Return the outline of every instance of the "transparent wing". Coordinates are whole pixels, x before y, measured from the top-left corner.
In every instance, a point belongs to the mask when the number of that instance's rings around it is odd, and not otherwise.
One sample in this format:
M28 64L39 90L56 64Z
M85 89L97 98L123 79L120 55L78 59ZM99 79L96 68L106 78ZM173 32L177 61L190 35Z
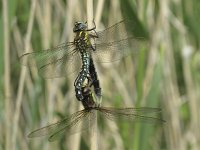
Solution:
M94 46L96 49L93 54L94 59L98 62L109 62L121 59L121 58L132 54L136 54L139 50L148 46L148 42L144 37L136 35L133 34L137 31L135 31L135 21L124 20L102 31L98 32L97 33L98 38L95 39L95 43Z
M74 46L73 43L64 43L59 45L54 48L46 50L36 51L37 52L27 53L23 54L20 58L21 63L30 67L35 66L37 66L39 73L42 77L47 78L54 78L69 75L69 74L74 72L80 68L80 59L79 55L76 51Z
M27 136L30 138L45 136L49 136L49 141L54 141L56 140L65 134L70 135L84 130L88 130L92 124L94 115L92 111L89 112L85 110L81 110L73 114L69 117L59 122L43 127L32 132Z
M165 121L163 119L150 116L147 116L153 113L160 113L161 111L161 109L159 108L151 108L147 107L139 108L120 108L104 107L100 107L98 110L107 118L111 120L117 120L115 119L130 121L139 122L156 123L164 123Z
M140 38L136 38L138 39L132 38L127 38L122 40L109 43L106 43L96 44L96 52L95 50L92 54L93 59L94 57L94 61L99 62L110 62L119 60L124 57L131 55L134 55L138 53L140 49L145 48L145 45L147 45L147 41L144 40L146 39Z
M109 27L102 31L97 32L98 38L97 37L96 42L97 44L102 43L111 43L115 41L118 41L129 38L129 37L133 37L137 39L138 38L146 36L146 35L142 33L144 31L137 31L137 25L134 21L130 20L123 20Z
M75 120L74 121L73 123L68 126L66 126L57 130L56 131L55 133L50 136L48 140L51 142L56 140L63 135L67 133L68 133L68 135L74 134L78 132L83 131L90 130L90 129L93 125L94 120L95 116L93 112L94 111L89 111L89 112L85 110L83 110L84 112L83 116ZM70 130L67 129L69 128Z

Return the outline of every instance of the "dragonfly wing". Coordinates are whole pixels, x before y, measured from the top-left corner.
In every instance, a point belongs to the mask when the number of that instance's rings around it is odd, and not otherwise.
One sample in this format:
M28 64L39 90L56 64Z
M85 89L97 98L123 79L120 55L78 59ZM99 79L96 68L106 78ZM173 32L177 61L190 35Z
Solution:
M137 22L130 20L123 20L109 27L104 30L97 32L98 38L97 37L96 42L97 44L102 43L108 43L116 41L121 41L119 40L127 39L127 37L136 37L134 38L141 37L146 37L146 33L142 33L140 30L139 32L137 26L139 25L135 23Z
M55 133L55 131L66 126L70 126L71 123L73 123L73 121L80 117L84 114L84 113L83 109L82 111L79 111L64 119L56 123L48 125L48 126L43 127L36 130L35 130L28 135L29 138L31 138L43 136L50 135L54 133Z
M140 49L144 49L147 44L147 41L143 38L138 38L131 37L121 40L108 43L103 43L95 44L94 46L96 49L96 51L93 51L93 57L96 62L110 62L119 60L123 57L129 56L130 55L134 55L138 53Z
M69 54L64 55L62 58L58 59L47 64L39 68L39 74L43 76L45 78L54 78L66 76L79 70L80 70L81 63L81 59L78 53L74 53L73 55L69 56Z
M54 48L46 50L43 50L35 52L23 54L20 58L21 63L30 67L34 66L38 66L37 67L39 71L39 74L45 78L52 78L64 76L68 75L71 73L75 72L80 66L80 58L78 54L75 49L74 45L71 43L64 43L59 45Z
M103 111L105 108L105 111L109 112L110 111L117 113L121 113L134 114L144 115L145 114L160 113L161 113L162 109L161 111L161 108L144 107L137 108L129 107L122 108L108 107L107 107L101 107Z
M51 142L56 140L61 137L67 133L67 135L76 134L74 133L80 132L85 130L89 130L90 128L93 124L94 116L95 118L93 111L89 111L89 112L85 110L81 110L73 114L69 117L61 121L44 127L36 130L30 133L28 136L30 138L38 137L43 136L49 136L49 139L47 139Z
M148 44L147 40L142 36L135 35L136 31L135 29L136 24L134 21L124 20L102 31L98 32L97 33L98 38L95 39L95 42L94 47L96 47L96 51L94 53L94 57L96 57L96 61L99 62L106 62L115 61L120 59L123 57L128 56L128 55L137 53L140 49L147 46Z
M154 123L161 123L166 122L163 119L154 117L152 116L148 116L145 114L150 113L159 113L161 110L158 108L147 108L149 107L141 108L119 108L101 107L103 108L99 108L99 110L104 116L110 120L118 120L130 121L137 122Z
M48 140L51 142L56 140L60 137L66 134L67 133L69 135L76 134L74 133L86 131L90 130L90 129L93 125L94 120L95 116L93 112L94 111L89 111L89 112L84 110L84 112L81 116L74 120L73 121L72 123L67 126L63 126L63 127L56 130L56 132L51 135Z

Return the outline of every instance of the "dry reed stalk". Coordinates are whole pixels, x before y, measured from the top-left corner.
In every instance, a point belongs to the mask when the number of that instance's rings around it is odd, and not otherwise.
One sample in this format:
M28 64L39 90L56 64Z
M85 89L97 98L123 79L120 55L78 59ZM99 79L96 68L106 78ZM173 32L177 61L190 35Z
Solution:
M98 28L98 25L100 22L102 16L104 3L105 0L98 0L97 7L95 14L95 22Z
M97 111L94 111L94 116L95 114L94 119L95 117L94 121L92 117L91 120L92 122L93 120L92 125L91 127L90 125L90 145L91 143L90 149L93 150L97 150L98 148L97 130L98 126L97 128ZM94 20L93 15L94 17L93 12L93 0L87 0L87 18L88 28L94 27L93 26L93 18Z
M23 93L25 80L26 74L27 69L23 67L20 73L20 77L18 90L17 93L16 106L14 115L13 124L12 141L12 145L11 149L13 149L14 150L15 148L17 138L17 134L18 124L20 114L20 110L22 102ZM25 50L27 53L30 47L30 43L32 31L34 19L35 10L36 6L36 0L32 0L31 8L30 13L29 21L27 31L25 38Z
M190 127L186 133L186 135L189 135L189 138L185 136L186 140L188 140L184 143L188 143L192 145L193 145L194 149L198 149L198 148L200 145L198 141L200 140L198 140L200 137L200 120L199 115L200 117L199 104L199 94L197 86L195 79L193 75L193 71L191 65L191 60L193 59L192 55L194 51L194 45L189 45L191 44L187 41L188 37L188 33L187 29L183 23L182 16L184 16L182 9L178 9L178 11L179 17L177 18L171 14L172 18L173 16L173 20L172 22L173 24L180 33L179 37L180 41L180 45L182 45L182 53L183 73L184 79L186 86L186 96L188 100L185 102L188 102L188 106L190 109ZM190 138L191 134L193 137L193 139Z
M190 123L190 127L195 138L198 139L200 136L200 129L199 124L200 126L199 112L198 97L197 92L195 88L195 83L190 70L190 54L187 56L183 56L183 61L184 77L186 85L187 91L187 96L189 100L188 103L190 110L191 115L190 113L191 118ZM184 46L186 47L182 50L185 51L189 51L191 50L190 47ZM193 145L194 147L196 146L194 145ZM190 130L189 132L191 132Z
M169 142L168 146L171 147L168 149L179 149L184 150L184 140L182 140L183 136L183 134L181 131L181 125L179 113L180 99L180 94L178 90L177 79L175 68L175 62L173 53L172 42L170 36L170 27L169 20L170 2L167 0L166 1L162 1L162 3L160 3L160 7L161 7L159 16L158 21L159 27L162 32L164 38L159 42L157 43L162 43L161 47L163 47L165 51L164 56L164 64L163 68L164 68L163 72L164 76L164 80L163 85L165 90L163 91L164 99L163 101L168 111L169 116L171 120L168 123L169 126L166 126L169 128L165 128L167 133L171 133L167 135L169 135Z
M61 41L66 41L66 39L71 40L72 40L74 36L72 28L74 24L74 21L79 21L80 17L76 14L81 8L82 3L81 1L73 0L68 0L68 1L65 7L65 17L64 15L65 20L64 29L62 34L61 35ZM74 93L74 86L72 86L69 90L65 96L66 97L68 101L66 106L70 114L73 113L78 110L82 109L82 107L81 103L76 100ZM79 150L81 145L81 132L79 132L71 136L70 136L65 145L66 145L67 148L75 150ZM74 80L76 77L78 75L74 73L69 76L69 86L74 85ZM81 125L77 127L81 127ZM82 129L77 129L80 130Z
M51 44L50 44L52 32L52 5L50 0L45 0L43 1L38 1L36 9L36 18L38 25L39 23L39 28L41 35L41 39L43 49L47 49L49 48ZM53 119L53 117L55 96L57 88L57 81L54 79L50 80L46 80L45 83L45 88L47 95L46 93L45 99L47 107L47 114L44 116L47 116L47 119L50 123ZM49 145L51 144L49 143L48 143L44 145L46 149L53 149L53 147Z
M104 92L105 93L102 95L106 95L109 100L107 99L104 104L113 106L114 100L113 95L113 91L112 91L110 86L114 86L119 92L121 96L122 94L123 100L123 102L128 106L132 106L132 99L130 93L128 93L129 89L128 91L129 85L127 84L125 84L123 80L115 66L114 62L110 62L112 63L102 63L101 65L107 69L108 70L110 71L106 72L102 72L102 74L98 72L98 74L99 74L103 89L110 89L108 90L103 90ZM111 1L111 4L109 10L108 16L108 21L109 25L108 26L112 25L118 21L122 20L124 18L121 18L121 10L119 9L120 5L119 1ZM108 122L109 134L110 132L109 136L112 135L113 135L116 146L115 145L114 149L124 149L124 145L122 136L120 134L116 128L117 127L117 123L115 122L109 122L111 121ZM98 147L109 147L109 143L105 143L108 141L103 138L101 143L104 143ZM98 16L98 13L95 15ZM98 23L98 19L97 17L97 21ZM119 68L119 66L116 67ZM101 10L100 8L99 11Z
M22 35L20 33L19 28L16 23L13 28L13 35L15 43L18 56L20 57L24 51L22 53L23 48L23 44L22 40L23 42ZM26 86L28 90L27 90L29 94L28 94L30 97L32 90L33 92L33 84L32 82L29 74L27 74L26 77ZM31 48L31 45L30 46Z
M123 98L123 102L125 103L125 106L133 106L133 98L128 91L129 91L127 87L129 85L125 85L125 84L119 74L115 69L111 67L110 69L111 75L111 77L112 75L115 82L116 86L118 89Z
M10 140L11 138L11 103L11 93L10 76L10 49L9 42L10 40L9 33L10 35L9 30L10 30L9 28L8 11L8 2L7 0L3 0L3 17L4 35L4 70L5 71L4 78L5 98L5 106L6 114L5 118L6 118L5 124L6 136L6 144L5 146L6 150L10 150L11 148Z
M77 133L71 136L69 140L66 144L69 144L65 146L68 147L70 149L76 150L80 150L81 148L80 149L81 144L80 140L81 142L81 134L82 136L81 132L77 132ZM82 106L80 103L78 109L79 110L83 109L82 108ZM81 127L81 124L80 122L80 126L76 127L79 128ZM80 130L82 129L77 129Z

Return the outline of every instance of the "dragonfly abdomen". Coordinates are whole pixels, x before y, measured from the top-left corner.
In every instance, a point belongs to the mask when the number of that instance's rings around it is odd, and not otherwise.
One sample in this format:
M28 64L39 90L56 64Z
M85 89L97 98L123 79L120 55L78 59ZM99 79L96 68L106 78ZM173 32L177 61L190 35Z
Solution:
M84 98L82 91L83 83L89 74L90 60L90 53L89 48L91 44L90 43L89 37L87 31L80 31L79 33L78 31L74 40L74 43L76 47L76 50L80 52L82 61L82 69L76 79L74 84L75 88L76 96L78 100L82 101Z
M85 52L81 53L82 64L82 68L74 83L75 88L76 96L79 101L82 101L84 98L82 91L83 83L89 74L90 57L89 53Z
M100 83L99 82L97 73L93 62L93 60L90 56L90 66L89 70L92 81L94 87L94 91L95 93L98 97L99 99L101 96L101 90Z

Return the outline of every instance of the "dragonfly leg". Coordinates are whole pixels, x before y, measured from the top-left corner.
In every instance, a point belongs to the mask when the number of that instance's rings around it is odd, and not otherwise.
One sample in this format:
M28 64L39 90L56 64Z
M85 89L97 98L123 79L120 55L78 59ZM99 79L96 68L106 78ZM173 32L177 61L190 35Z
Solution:
M96 51L96 46L91 45L90 48L94 51Z
M98 38L98 35L96 31L94 29L95 34L91 34L90 32L89 37L91 38L95 41L96 38ZM90 47L93 51L96 51L96 44L94 43L95 44L91 44Z
M94 19L93 20L94 27L90 29L85 30L87 31L91 31L96 29L96 25Z
M94 39L99 37L96 31L94 29L95 34L91 34L90 32L89 37Z
M96 37L97 39L98 37L96 33L96 32L95 30L95 35L93 34L89 34L89 37L93 39L95 42ZM96 51L96 44L94 43L95 44L91 44L90 47L93 51Z

